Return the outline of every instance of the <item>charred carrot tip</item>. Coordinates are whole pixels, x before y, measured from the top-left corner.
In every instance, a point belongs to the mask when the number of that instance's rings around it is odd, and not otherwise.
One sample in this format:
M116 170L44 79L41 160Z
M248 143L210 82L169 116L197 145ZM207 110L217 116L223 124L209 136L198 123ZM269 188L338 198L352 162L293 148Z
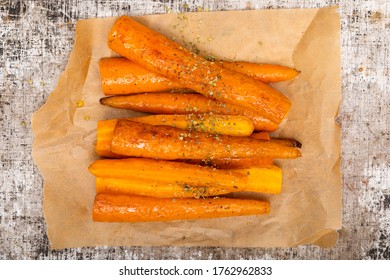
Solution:
M100 104L105 105L105 98L102 98L99 100Z
M272 138L272 142L273 141L280 144L284 146L297 148L301 148L302 147L302 143L295 139L291 138Z
M293 147L300 148L302 148L302 143L297 140L293 139Z

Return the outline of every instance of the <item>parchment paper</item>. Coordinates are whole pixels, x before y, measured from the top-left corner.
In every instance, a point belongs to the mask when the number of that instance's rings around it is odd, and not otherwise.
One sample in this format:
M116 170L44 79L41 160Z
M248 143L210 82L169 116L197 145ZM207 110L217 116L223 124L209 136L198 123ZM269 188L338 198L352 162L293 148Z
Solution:
M198 220L132 224L120 223L96 223L92 221L91 214L95 192L95 179L87 170L89 164L95 160L94 143L96 139L96 125L98 120L135 115L137 113L101 106L98 101L103 95L100 84L98 62L101 57L116 56L107 46L107 34L117 18L80 20L77 24L75 44L65 71L62 75L57 86L44 105L33 117L34 142L33 157L44 178L44 214L48 228L48 235L52 249L75 247L107 245L112 246L158 246L162 245L183 246L286 247L311 243L326 247L334 245L337 239L337 230L341 228L341 182L339 168L340 144L340 132L335 122L341 95L340 60L340 28L337 7L318 9L265 10L155 15L136 17L139 21L187 46L196 45L203 55L213 55L220 59L282 64L300 69L302 73L292 81L272 85L291 98L292 108L276 135L295 138L303 143L302 159L277 161L283 170L283 183L282 194L265 196L271 203L270 215ZM77 107L81 100L85 106Z

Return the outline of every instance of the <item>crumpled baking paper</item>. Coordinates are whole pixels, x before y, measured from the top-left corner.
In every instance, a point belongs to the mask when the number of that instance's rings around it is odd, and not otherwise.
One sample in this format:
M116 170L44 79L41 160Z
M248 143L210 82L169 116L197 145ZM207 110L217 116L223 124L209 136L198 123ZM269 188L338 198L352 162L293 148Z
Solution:
M340 21L337 7L317 9L264 10L190 13L140 16L137 20L188 47L197 49L201 54L227 60L246 61L281 64L299 69L302 73L293 80L272 85L292 99L292 108L285 120L274 136L295 138L303 143L301 159L277 161L283 170L283 186L281 195L260 195L271 202L271 211L270 215L149 223L97 223L92 221L92 209L95 192L95 179L86 169L97 157L93 149L96 138L96 125L98 120L139 115L140 113L106 107L99 104L99 100L103 95L100 83L98 64L100 57L118 56L107 47L107 35L117 18L93 19L81 20L77 23L75 44L67 66L56 87L46 102L33 117L34 142L33 147L33 157L44 178L44 214L47 224L51 249L92 246L215 246L238 247L288 247L303 244L316 244L323 247L333 246L337 240L337 230L341 228L342 204L341 182L339 166L340 148L340 131L335 122L341 96L340 51Z

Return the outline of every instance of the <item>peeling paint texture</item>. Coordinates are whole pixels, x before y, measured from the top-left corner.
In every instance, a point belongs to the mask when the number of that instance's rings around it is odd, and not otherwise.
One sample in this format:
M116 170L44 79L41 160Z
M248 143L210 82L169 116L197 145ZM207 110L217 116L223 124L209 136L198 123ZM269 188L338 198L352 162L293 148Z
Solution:
M51 1L47 0L0 0L0 155L1 159L0 188L0 259L390 259L390 131L390 77L389 67L390 49L390 6L388 0L356 1L261 0L257 1L234 0L195 1L89 0L84 1L68 0ZM65 67L74 42L75 22L82 18L109 17L124 14L137 15L157 13L204 10L228 10L290 8L314 8L336 5L340 5L342 32L342 64L343 96L338 120L342 128L342 159L341 164L343 180L343 226L337 246L331 249L323 249L313 246L302 246L286 249L274 249L174 247L142 247L86 248L49 251L45 222L42 213L43 180L31 157L31 150L33 138L30 117L44 103Z

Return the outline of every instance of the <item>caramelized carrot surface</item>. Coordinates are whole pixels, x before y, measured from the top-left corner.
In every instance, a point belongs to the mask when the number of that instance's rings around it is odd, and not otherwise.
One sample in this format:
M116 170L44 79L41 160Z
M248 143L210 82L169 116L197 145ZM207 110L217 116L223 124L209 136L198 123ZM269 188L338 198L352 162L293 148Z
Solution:
M106 95L115 94L125 94L149 92L169 91L175 89L185 89L186 87L179 83L173 82L168 79L145 68L125 58L102 58L99 63L101 80L103 91Z
M97 128L97 138L95 147L95 151L98 155L102 157L113 158L122 158L122 156L114 154L111 150L111 143L114 132L114 129L117 122L117 118L112 120L108 120L98 121Z
M282 172L280 168L276 166L270 165L266 167L251 167L240 169L223 170L180 162L167 161L139 158L128 158L130 159L112 160L98 160L90 165L89 170L92 174L96 176L96 193L102 193L129 194L162 198L177 197L203 197L220 195L235 192L246 191L275 194L280 193L282 182Z
M279 125L263 117L254 111L250 110L234 105L207 98L199 94L187 93L146 93L145 94L141 94L107 97L100 100L101 104L116 108L129 109L142 112L160 114L196 114L211 113L223 115L233 115L244 116L248 118L252 121L255 130L262 131L275 131Z
M193 131L205 132L215 134L238 136L249 136L253 131L253 124L248 118L241 116L233 116L201 114L192 114L188 115L154 115L139 117L127 118L128 120L155 125L162 125L180 128L180 129L184 129L190 132ZM111 157L116 158L117 156L111 152L111 143L115 126L117 122L117 119L113 119L109 120L103 120L98 122L96 149L97 154L104 157Z
M279 144L283 145L287 147L293 147L300 148L302 147L302 143L295 139L291 138L272 138L272 141Z
M93 209L93 220L97 222L148 222L177 220L196 219L217 218L235 216L257 215L269 213L269 202L251 199L209 198L202 199L186 198L180 199L143 197L139 196L104 194L96 194Z
M185 84L178 83L170 80L141 66L134 62L122 57L114 57L110 58L105 58L101 59L99 64L100 68L101 81L103 92L107 95L128 94L150 92L175 91L186 89ZM220 66L242 73L265 83L274 83L289 80L295 77L299 72L295 69L284 66L268 64L262 64L247 62L218 62Z
M124 156L154 158L170 160L185 159L232 158L262 157L277 158L295 158L300 156L300 152L296 148L284 146L275 142L259 140L248 137L238 137L223 135L216 135L198 132L193 132L189 133L181 129L165 126L157 126L139 123L121 118L116 124L111 144L111 152Z
M258 158L254 157L255 158L222 158L191 160L187 160L186 162L226 169L231 168L248 168L254 166L267 166L273 163L272 158L268 158L262 157ZM103 120L98 122L96 148L95 146L96 153L100 156L110 158L123 158L127 156L114 154L111 150L111 144L115 127L117 123L117 119L110 120ZM295 139L287 138L272 138L273 142L281 145L281 146L301 148L301 143ZM161 124L153 119L149 121L148 117L144 117L128 118L128 120L156 125ZM259 132L257 133L252 133L249 137L260 140L270 140L269 134L266 132ZM184 129L188 128L188 126L172 123L165 125ZM149 116L154 117L156 116Z
M268 167L273 165L273 158L264 158L254 157L252 158L217 158L213 159L195 160L186 160L185 162L193 164L198 164L204 166L209 166L214 167L220 169L242 169L256 167Z
M126 159L107 159L97 160L89 166L89 170L95 177L130 179L151 179L155 181L170 183L176 182L184 186L190 184L193 186L208 186L218 184L222 186L230 186L247 183L247 175L234 173L227 170L216 170L212 168L199 166L181 162L167 161L143 158L130 158Z
M193 90L202 94L207 97L211 97L229 103L253 110L257 112L264 117L276 123L280 123L286 115L291 105L289 99L279 92L271 87L248 76L229 69L226 69L197 55L190 52L162 35L143 25L128 16L122 16L115 24L109 34L108 44L111 49L123 56L135 62L151 71L166 77L171 80L180 83Z
M288 67L279 65L271 64L262 64L247 62L239 61L237 62L219 62L222 67L242 73L258 80L264 83L273 83L285 81L290 80L296 77L300 72L293 68Z

